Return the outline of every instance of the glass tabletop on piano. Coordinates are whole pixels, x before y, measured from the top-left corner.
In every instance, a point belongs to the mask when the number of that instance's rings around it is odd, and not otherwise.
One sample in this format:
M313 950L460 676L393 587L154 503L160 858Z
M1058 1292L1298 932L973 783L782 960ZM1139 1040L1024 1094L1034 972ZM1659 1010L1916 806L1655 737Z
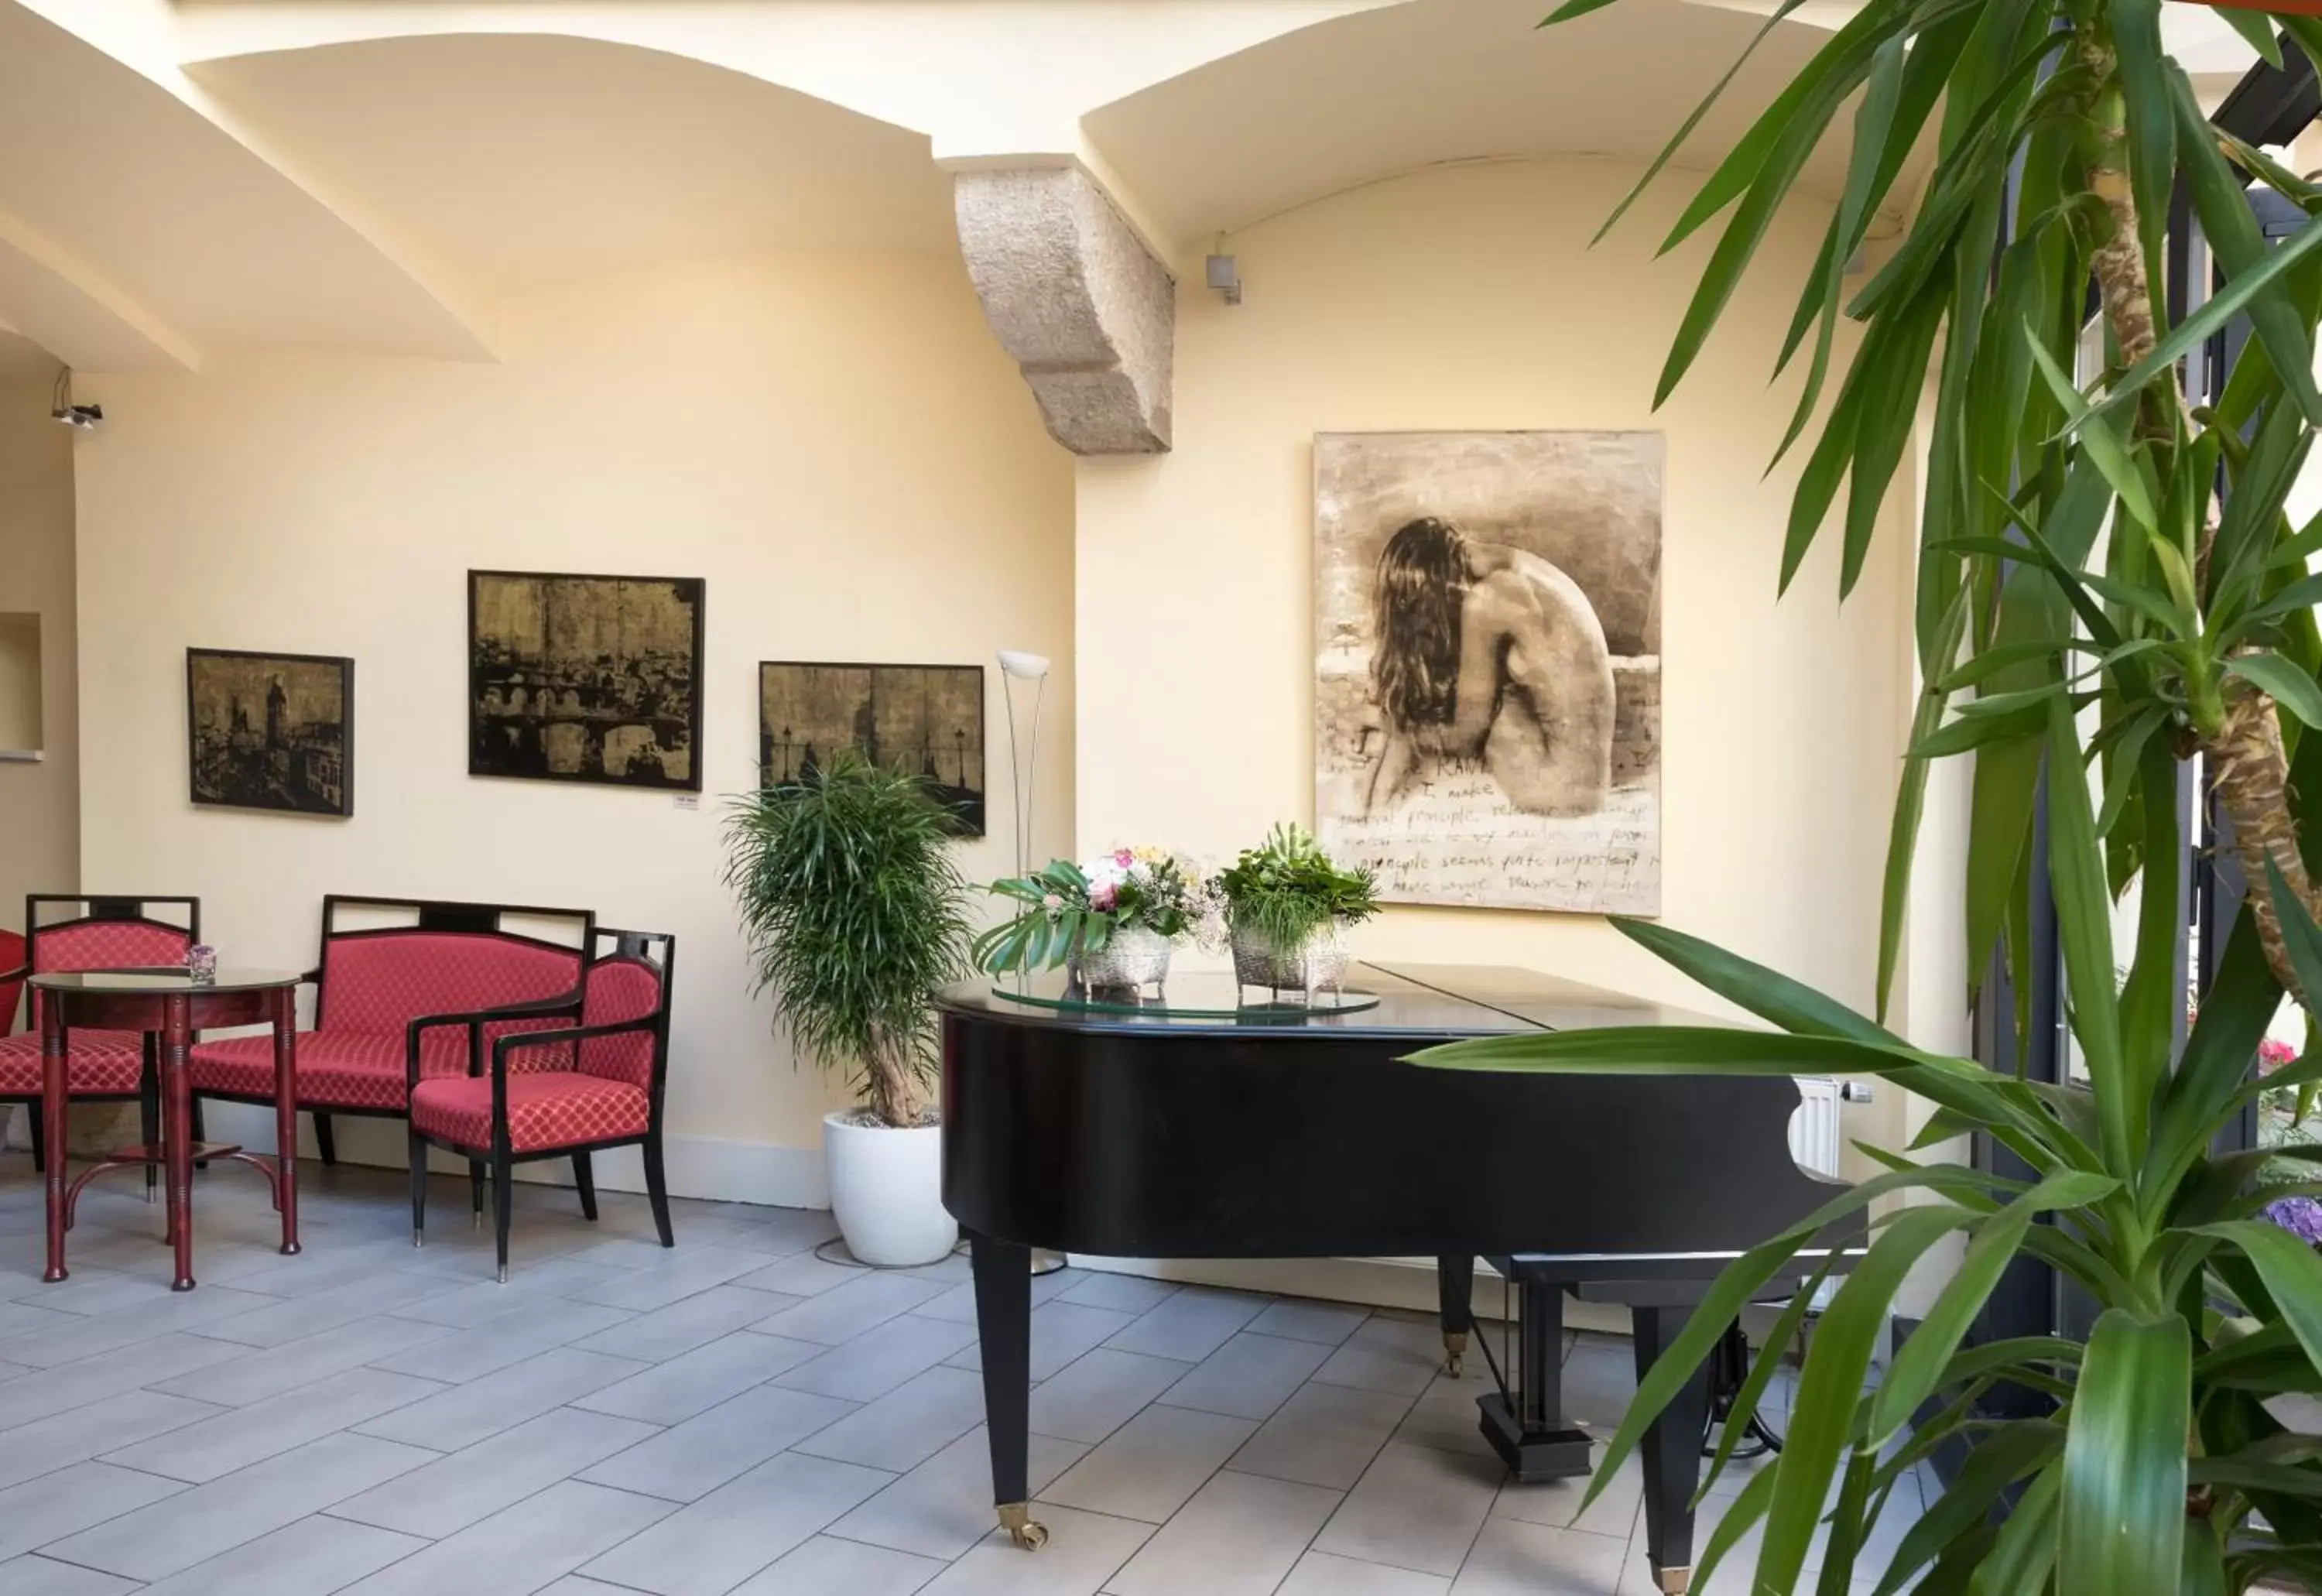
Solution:
M1010 1004L1062 1012L1294 1025L1321 1017L1361 1012L1379 1006L1379 994L1353 986L1305 990L1239 985L1230 970L1180 971L1164 981L1128 987L1087 987L1069 980L1063 969L997 977L990 983L992 995Z
M1341 991L1238 986L1230 969L1177 969L1160 987L1090 991L1069 983L1064 969L977 980L950 987L940 995L944 1008L984 1017L1092 1029L1300 1029L1423 1035L1465 1035L1601 1026L1727 1023L1649 1000L1528 971L1492 967L1406 964L1352 963Z

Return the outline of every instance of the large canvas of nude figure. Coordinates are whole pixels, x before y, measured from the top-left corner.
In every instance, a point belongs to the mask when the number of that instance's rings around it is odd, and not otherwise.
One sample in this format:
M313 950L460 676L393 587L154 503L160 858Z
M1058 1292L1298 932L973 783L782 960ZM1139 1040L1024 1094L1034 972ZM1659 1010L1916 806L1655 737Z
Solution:
M1649 916L1659 912L1659 754L1662 440L1657 433L1576 432L1324 433L1315 437L1316 807L1319 839L1339 860L1372 868L1385 901Z

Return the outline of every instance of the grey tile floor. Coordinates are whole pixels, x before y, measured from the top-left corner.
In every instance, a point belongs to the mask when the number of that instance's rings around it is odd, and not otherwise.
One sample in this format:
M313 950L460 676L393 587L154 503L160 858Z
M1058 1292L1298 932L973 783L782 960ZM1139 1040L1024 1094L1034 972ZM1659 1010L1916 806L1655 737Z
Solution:
M349 1167L304 1172L305 1255L279 1258L262 1186L245 1171L213 1171L197 1184L199 1290L172 1296L159 1217L117 1176L89 1189L67 1283L40 1284L41 1191L22 1155L0 1155L0 1596L312 1596L471 1591L497 1596L1621 1596L1650 1591L1633 1469L1575 1522L1578 1487L1509 1484L1474 1429L1480 1374L1445 1378L1434 1326L1421 1318L1068 1270L1036 1281L1031 1463L1050 1546L1028 1555L993 1535L966 1259L900 1274L833 1266L812 1254L835 1230L823 1212L680 1202L675 1251L655 1246L643 1199L608 1192L593 1227L564 1190L521 1187L512 1282L492 1282L489 1237L470 1230L464 1181L437 1182L429 1247L411 1248L401 1176ZM1567 1406L1595 1427L1616 1421L1633 1386L1626 1342L1580 1336L1567 1345ZM1746 1589L1746 1557L1713 1581L1712 1592ZM1879 1527L1888 1544L1922 1504L1915 1496Z

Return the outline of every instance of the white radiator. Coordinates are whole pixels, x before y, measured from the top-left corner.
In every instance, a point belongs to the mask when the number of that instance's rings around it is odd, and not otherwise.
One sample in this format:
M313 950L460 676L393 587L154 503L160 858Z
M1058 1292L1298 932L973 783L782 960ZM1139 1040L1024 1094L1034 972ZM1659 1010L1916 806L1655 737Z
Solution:
M1806 1170L1833 1177L1839 1176L1842 1147L1840 1082L1832 1077L1797 1077L1795 1081L1804 1099L1788 1122L1788 1143L1794 1161Z

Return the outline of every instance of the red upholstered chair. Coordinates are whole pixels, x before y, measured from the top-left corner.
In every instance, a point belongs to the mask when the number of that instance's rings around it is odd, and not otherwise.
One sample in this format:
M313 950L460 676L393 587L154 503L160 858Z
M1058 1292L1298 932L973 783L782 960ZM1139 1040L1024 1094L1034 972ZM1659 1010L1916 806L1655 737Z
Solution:
M587 967L579 1026L499 1035L471 1059L468 1074L421 1073L422 1060L415 1056L410 1078L409 1149L415 1245L424 1245L427 1147L437 1145L469 1160L472 1174L488 1160L492 1172L498 1278L507 1281L512 1204L511 1169L517 1163L570 1156L584 1215L597 1219L591 1154L635 1144L641 1147L644 1179L662 1245L673 1246L663 1158L662 1129L674 954L673 938L666 935L599 929L599 952Z
M0 967L0 995L13 1017L16 996L29 974L108 969L184 968L187 950L200 940L198 898L170 897L88 897L40 894L26 898L23 955ZM73 1099L141 1102L147 1145L159 1141L159 1092L151 1038L135 1033L81 1029L68 1034L67 1095ZM45 1167L40 994L32 992L24 1033L10 1036L5 1018L0 1018L0 1107L21 1102L30 1108L35 1169ZM149 1191L156 1176L148 1167Z
M29 973L26 939L17 933L0 929L0 1038L5 1038L13 1032L19 1011L25 980Z
M333 1116L404 1117L413 1080L465 1073L471 1057L499 1035L571 1022L578 1014L580 976L595 926L590 911L333 895L325 898L319 965L304 978L316 986L315 1026L297 1035L294 1058L298 1107L311 1113L322 1162L336 1163ZM275 1100L271 1038L261 1035L198 1043L191 1052L191 1084L197 1095L264 1105ZM570 944L511 928L513 921L570 936Z
M0 1039L5 1039L14 1029L21 1008L25 980L29 973L26 940L18 933L0 929ZM41 1135L35 1130L32 1135L37 1173L43 1157ZM0 1105L0 1134L6 1129L5 1105Z

